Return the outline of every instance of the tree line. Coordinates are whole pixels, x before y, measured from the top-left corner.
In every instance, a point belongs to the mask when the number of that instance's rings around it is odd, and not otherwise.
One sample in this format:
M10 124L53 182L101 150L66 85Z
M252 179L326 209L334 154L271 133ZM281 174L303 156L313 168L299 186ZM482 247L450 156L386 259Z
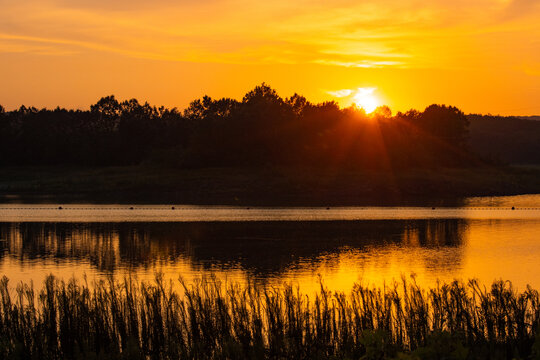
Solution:
M183 111L139 103L136 99L119 102L114 96L103 97L88 110L43 109L21 106L18 110L6 111L0 105L0 165L63 165L102 166L153 163L179 167L304 165L315 166L375 168L454 166L468 166L479 161L468 149L469 121L462 111L455 107L442 105L430 105L423 111L411 110L393 115L388 107L383 106L370 114L356 107L340 108L336 102L312 103L299 94L286 98L279 96L275 90L263 83L247 93L241 101L229 98L213 99L207 96L194 101Z
M485 159L489 159L493 162L497 163L528 164L540 164L540 121L536 120L534 116L526 117L520 117L471 114L467 116L470 122L469 130L470 134L470 146L472 151Z

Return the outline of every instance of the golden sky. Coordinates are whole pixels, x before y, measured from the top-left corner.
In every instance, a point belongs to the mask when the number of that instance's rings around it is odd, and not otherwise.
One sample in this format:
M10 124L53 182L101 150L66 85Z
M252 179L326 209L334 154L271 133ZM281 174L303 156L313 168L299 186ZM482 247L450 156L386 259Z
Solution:
M259 83L267 82L285 97L298 91L313 101L338 100L343 105L349 105L357 88L365 88L394 110L421 109L434 102L456 105L466 112L513 114L540 114L540 0L335 0L153 0L0 0L0 103L10 110L22 104L43 107L87 108L102 96L113 94L122 99L134 97L158 105L184 107L192 100L206 94L215 97L239 97Z

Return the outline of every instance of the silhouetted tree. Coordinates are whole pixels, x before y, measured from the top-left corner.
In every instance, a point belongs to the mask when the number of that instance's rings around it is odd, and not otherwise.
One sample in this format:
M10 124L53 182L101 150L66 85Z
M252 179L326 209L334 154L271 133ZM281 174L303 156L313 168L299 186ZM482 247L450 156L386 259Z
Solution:
M292 110L297 116L301 116L304 110L305 109L311 107L312 105L305 97L295 93L294 95L290 97L285 100L285 103L292 108Z
M427 107L416 120L419 127L420 127L434 136L442 140L446 141L450 144L461 147L466 147L468 140L468 131L469 121L462 111L455 107L443 105L436 105L434 104Z
M392 112L389 106L384 105L376 108L373 112L373 116L375 116L385 118L389 118L392 116Z
M343 109L335 102L312 103L298 93L284 100L273 88L264 83L247 92L241 101L225 98L215 100L208 96L194 101L182 112L139 102L135 99L120 102L113 95L101 98L86 111L60 109L48 110L22 106L12 112L0 107L0 163L14 165L37 164L44 165L61 164L84 165L126 165L157 162L186 167L227 166L274 166L278 165L377 168L448 165L461 166L471 162L474 157L467 151L468 120L458 108L442 105L431 105L422 112L413 110L393 116L390 108L384 106L369 115L354 106Z
M96 125L101 131L110 132L114 132L117 128L122 110L119 102L115 99L114 95L105 97L101 98L98 102L90 107L92 113L97 115L96 121Z

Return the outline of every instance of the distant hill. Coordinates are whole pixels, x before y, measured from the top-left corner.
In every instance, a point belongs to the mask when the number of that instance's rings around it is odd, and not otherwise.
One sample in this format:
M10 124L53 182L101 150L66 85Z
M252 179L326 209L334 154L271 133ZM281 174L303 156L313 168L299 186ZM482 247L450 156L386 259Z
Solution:
M520 119L529 120L540 121L540 115L536 116L518 116L516 117Z
M498 160L504 163L517 164L540 164L540 116L520 117L508 117L485 115L467 115L470 122L470 145L472 150L483 157L494 160Z

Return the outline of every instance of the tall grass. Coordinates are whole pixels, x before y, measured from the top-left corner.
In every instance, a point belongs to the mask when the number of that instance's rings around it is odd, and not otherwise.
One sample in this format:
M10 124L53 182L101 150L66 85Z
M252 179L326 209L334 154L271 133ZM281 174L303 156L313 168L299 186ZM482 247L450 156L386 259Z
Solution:
M49 275L40 291L35 290L32 284L20 284L12 288L5 276L0 282L0 359L61 359L65 358L116 359L369 359L398 358L402 359L531 358L540 356L540 341L538 328L540 323L540 300L538 291L529 288L518 294L510 282L496 281L487 289L474 280L464 283L456 281L427 289L420 288L413 280L404 280L389 287L373 288L357 285L348 293L330 292L322 284L319 291L311 297L301 293L298 287L264 288L255 284L221 283L214 279L202 279L190 284L180 281L180 288L158 276L153 283L138 282L132 279L100 281L90 284L73 280L65 282Z

